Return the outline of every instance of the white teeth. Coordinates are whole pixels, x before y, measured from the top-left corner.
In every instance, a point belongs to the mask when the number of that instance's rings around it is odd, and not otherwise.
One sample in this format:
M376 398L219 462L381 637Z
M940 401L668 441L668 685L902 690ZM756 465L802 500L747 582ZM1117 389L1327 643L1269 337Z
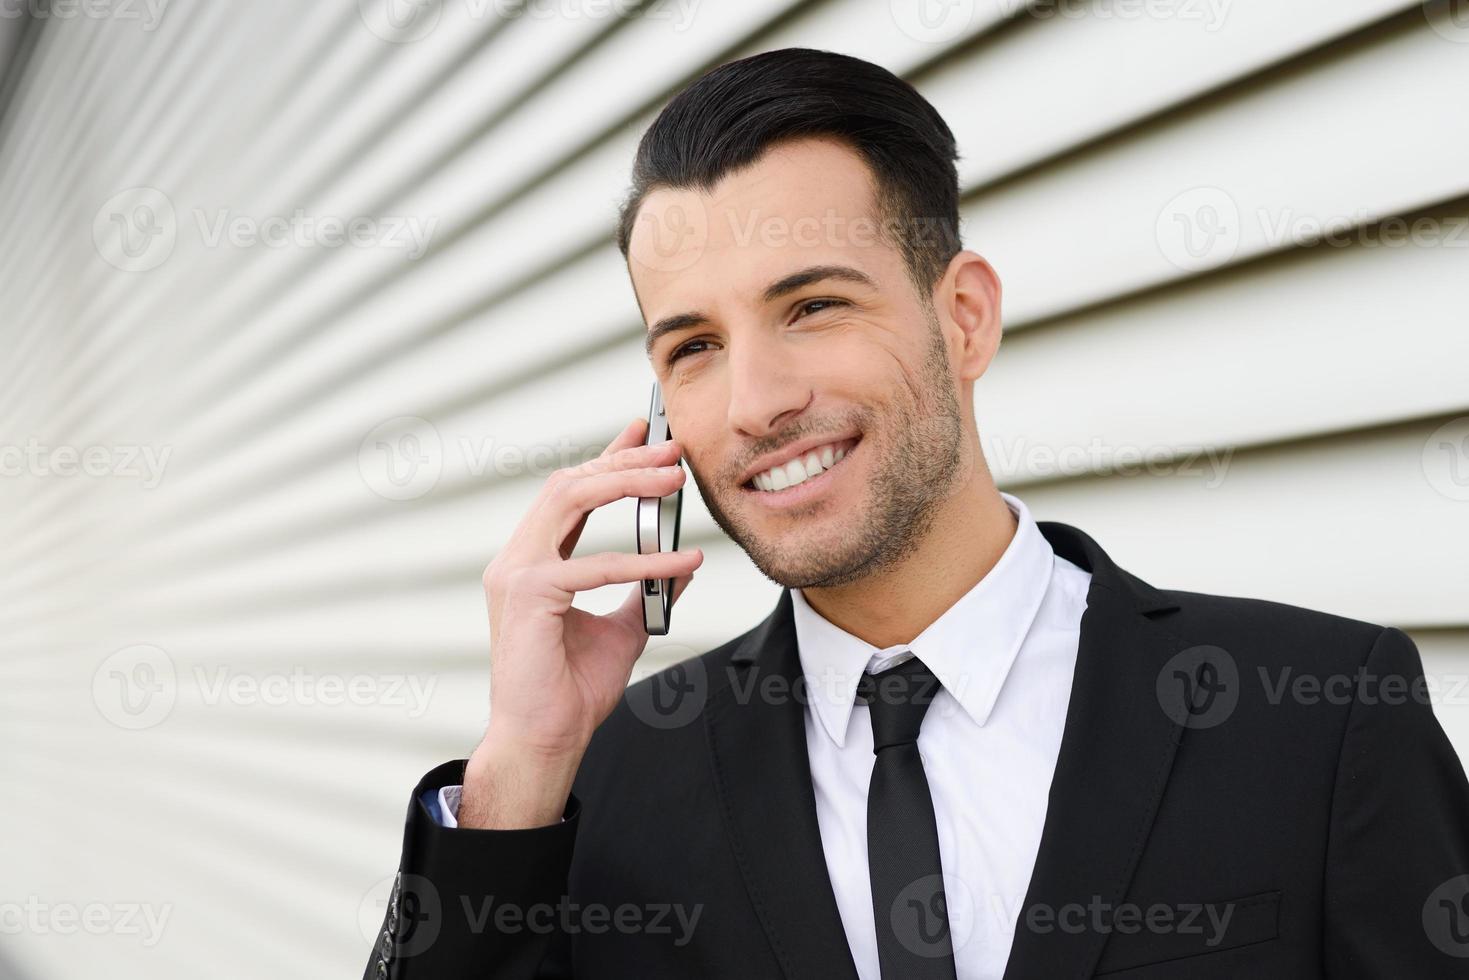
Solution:
M778 491L801 483L829 469L846 455L846 447L834 448L831 443L813 450L782 465L755 476L752 481L758 489L769 492Z

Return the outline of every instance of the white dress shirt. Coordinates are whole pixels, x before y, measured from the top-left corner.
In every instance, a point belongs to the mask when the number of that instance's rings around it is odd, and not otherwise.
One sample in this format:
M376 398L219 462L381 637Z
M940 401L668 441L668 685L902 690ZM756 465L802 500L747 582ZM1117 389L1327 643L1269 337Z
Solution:
M1000 493L1017 520L1017 530L994 568L909 643L879 649L829 622L809 605L799 589L791 589L800 662L812 695L805 714L805 733L823 850L842 923L861 980L880 980L866 840L867 792L875 757L868 708L855 700L860 673L880 671L917 655L944 685L926 713L917 744L933 800L958 980L1001 980L1037 854L1068 706L1090 573L1054 553L1020 498ZM447 826L455 826L460 786L440 789L436 816Z
M800 660L812 694L804 722L822 844L839 912L861 980L880 980L867 854L867 793L875 758L868 707L855 701L860 672L884 670L916 654L944 685L925 715L917 744L933 800L956 966L959 980L1001 980L1039 845L1068 705L1090 573L1055 554L1018 497L1001 493L1017 520L1017 530L995 567L909 643L879 649L829 622L810 607L799 589L791 589Z

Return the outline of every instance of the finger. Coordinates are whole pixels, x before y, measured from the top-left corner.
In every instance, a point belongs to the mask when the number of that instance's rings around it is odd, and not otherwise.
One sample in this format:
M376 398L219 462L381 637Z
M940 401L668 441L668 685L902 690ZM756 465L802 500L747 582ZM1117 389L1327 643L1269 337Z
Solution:
M665 552L645 555L605 552L554 563L547 569L548 583L554 588L571 595L608 585L652 579L669 578L685 575L702 563L703 553L699 548L685 551Z
M566 482L544 511L548 519L557 521L552 530L563 543L572 527L583 526L587 515L597 508L625 498L664 497L676 492L686 480L686 474L680 465L611 471L573 479ZM569 551L562 557L569 557Z
M552 548L563 558L569 557L591 511L614 501L630 497L663 497L674 493L683 483L685 474L681 466L670 465L611 471L589 475L575 475L569 470L560 479L547 482L517 533L531 561L543 559Z
M560 469L544 483L507 549L513 548L534 561L546 556L549 550L566 559L573 552L590 512L597 507L625 496L666 496L680 484L682 467L677 465L677 445L666 442L654 447L630 446L571 468ZM653 483L641 482L633 490L595 494L569 489L580 481L602 474L613 476L620 473L657 468L659 464L668 464L667 477Z
M642 585L639 581L629 590L624 602L608 617L621 623L630 629L635 628L640 633L645 631L642 617L643 603Z
M621 451L640 447L648 429L648 420L636 415L598 455L595 460L590 460L575 469L591 473L595 471L591 465L597 460L610 460L618 457ZM588 510L576 523L567 534L557 545L557 552L564 558L571 558L571 552L576 551L576 542L582 540L582 530L586 530L586 520L592 513ZM539 510L539 503L532 510Z
M622 604L606 617L619 623L631 631L646 635L646 629L643 617L643 599L642 584L639 582L631 588ZM672 602L676 603L679 597L692 579L694 574L692 570L685 574L674 577L674 597ZM633 659L641 655L643 647L639 646Z
M633 418L615 438L605 448L598 458L609 457L624 449L642 444L646 436L647 420L640 416Z
M647 427L647 420L639 416L633 418L596 458L598 460L609 459L626 449L642 445ZM563 559L570 556L579 540L590 512L583 514L558 545L558 552ZM587 463L572 470L592 472Z
M682 454L682 447L673 439L645 446L640 439L635 445L622 447L614 452L604 454L566 471L571 476L582 476L639 466L656 465L675 462Z

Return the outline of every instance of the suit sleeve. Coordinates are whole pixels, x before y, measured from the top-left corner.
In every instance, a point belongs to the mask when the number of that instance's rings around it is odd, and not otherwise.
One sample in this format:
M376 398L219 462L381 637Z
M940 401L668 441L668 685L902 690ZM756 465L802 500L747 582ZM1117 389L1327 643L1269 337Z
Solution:
M1412 640L1398 628L1387 628L1378 636L1358 677L1341 748L1330 822L1325 889L1325 959L1331 980L1362 980L1393 976L1429 980L1469 977L1469 783L1460 760L1433 713L1420 656Z
M573 792L560 822L546 827L509 830L450 828L438 822L423 801L426 793L432 797L440 787L462 783L466 760L456 760L437 767L424 776L410 797L400 861L384 917L365 970L364 980L571 980L566 934L559 929L581 804Z

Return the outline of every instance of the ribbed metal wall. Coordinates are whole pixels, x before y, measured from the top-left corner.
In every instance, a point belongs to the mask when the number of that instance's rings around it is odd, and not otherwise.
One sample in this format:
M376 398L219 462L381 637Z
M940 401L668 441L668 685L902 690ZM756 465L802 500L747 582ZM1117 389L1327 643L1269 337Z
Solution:
M406 794L423 770L469 750L486 720L487 631L479 575L550 469L593 456L647 401L642 324L609 230L638 137L667 97L710 65L763 49L806 44L868 57L915 81L961 138L965 243L991 258L1005 283L1007 337L976 397L991 466L1043 518L1075 523L1155 585L1273 598L1403 627L1417 640L1439 688L1439 718L1469 756L1469 145L1469 9L1413 0L1254 0L864 2L502 3L98 0L0 7L0 465L0 786L0 951L32 978L356 976L398 853ZM778 592L715 528L690 483L684 534L708 553L671 636L650 643L647 668L702 651L760 620ZM631 504L594 514L579 550L626 549ZM583 597L586 608L610 609L622 588ZM1312 243L1313 222L1342 232Z

